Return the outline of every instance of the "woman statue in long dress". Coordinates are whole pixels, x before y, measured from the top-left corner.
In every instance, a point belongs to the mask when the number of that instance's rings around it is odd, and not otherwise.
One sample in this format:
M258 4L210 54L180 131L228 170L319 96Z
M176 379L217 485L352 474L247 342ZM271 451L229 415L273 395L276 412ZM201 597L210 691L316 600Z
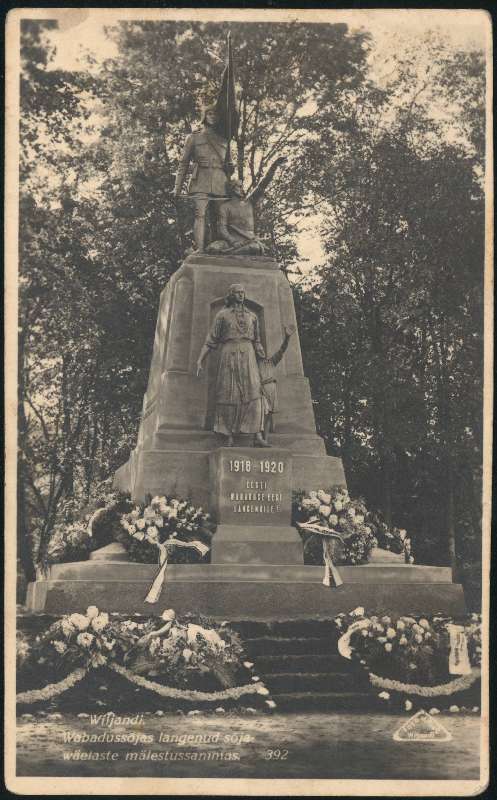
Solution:
M217 313L211 330L206 339L197 362L197 375L201 374L204 362L210 351L221 347L216 386L216 403L214 431L227 437L227 446L233 446L235 434L254 434L254 447L271 447L263 438L262 432L264 427L264 407L260 375L255 354L262 358L266 357L260 339L259 324L257 316L245 307L245 288L240 284L234 284L230 288L225 299L225 307Z

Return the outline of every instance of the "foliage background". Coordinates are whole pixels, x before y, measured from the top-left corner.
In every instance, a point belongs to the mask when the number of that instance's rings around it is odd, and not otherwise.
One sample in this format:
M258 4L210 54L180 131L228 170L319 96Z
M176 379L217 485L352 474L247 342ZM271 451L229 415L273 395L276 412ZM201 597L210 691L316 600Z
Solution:
M235 159L247 189L256 184L276 155L287 155L288 163L271 184L259 216L260 231L287 273L294 289L306 375L310 378L318 427L330 454L343 457L351 496L364 495L369 507L382 509L388 522L408 529L419 563L451 563L464 582L471 607L479 604L481 533L485 86L485 56L480 49L459 48L440 32L404 39L382 56L371 32L337 25L233 23L241 126ZM97 485L125 461L135 441L150 359L159 294L189 245L188 212L183 218L169 198L184 136L197 125L199 104L213 96L223 67L226 27L215 23L125 22L106 29L116 56L100 60L90 55L79 70L61 70L52 44L56 22L24 20L21 27L20 302L19 339L19 555L24 577L32 579L63 512L88 502ZM322 244L321 264L305 263L301 253L302 236L317 236Z

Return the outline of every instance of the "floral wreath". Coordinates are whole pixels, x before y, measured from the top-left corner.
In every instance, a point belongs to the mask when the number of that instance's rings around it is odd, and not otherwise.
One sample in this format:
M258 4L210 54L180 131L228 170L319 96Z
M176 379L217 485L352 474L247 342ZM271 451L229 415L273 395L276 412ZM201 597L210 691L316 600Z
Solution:
M333 533L340 542L337 563L357 565L367 563L373 548L378 546L396 553L403 553L406 563L414 563L411 542L405 530L396 528L389 528L383 521L380 514L374 514L368 511L364 501L360 499L351 499L347 489L341 486L335 486L327 492L322 489L301 494L296 503L296 526L304 533L322 535Z
M481 616L474 613L468 618L456 621L451 617L437 614L430 616L385 614L381 615L367 615L363 607L359 607L349 613L340 613L334 620L336 628L341 635L338 644L338 652L344 658L357 660L368 670L371 686L385 690L379 696L386 700L391 699L388 690L404 695L413 695L426 698L447 696L468 689L481 677Z
M121 525L125 534L121 541L135 560L148 562L157 560L159 569L144 602L156 603L159 597L165 580L168 561L174 551L183 549L196 552L202 559L210 551L210 541L214 528L210 516L200 507L196 507L187 501L163 496L155 496L147 505L135 507L121 518Z
M110 615L91 605L84 614L78 613L66 615L52 624L42 636L38 636L32 647L22 633L18 637L17 657L19 670L26 666L37 668L43 664L55 674L70 670L64 679L42 688L19 692L16 697L18 705L26 705L51 700L72 688L86 676L89 671L106 667L137 686L148 690L164 698L194 702L217 702L221 700L236 700L247 695L261 695L269 709L276 705L269 697L269 691L259 677L254 674L252 662L242 661L251 678L251 682L240 686L229 686L221 691L203 692L169 685L149 678L155 676L169 682L186 682L188 673L210 670L222 677L226 674L226 668L240 666L243 658L243 648L237 635L224 622L216 628L206 621L197 624L188 620L180 621L172 609L165 610L161 617L149 617L140 622L133 619L111 619ZM147 676L140 675L140 663Z

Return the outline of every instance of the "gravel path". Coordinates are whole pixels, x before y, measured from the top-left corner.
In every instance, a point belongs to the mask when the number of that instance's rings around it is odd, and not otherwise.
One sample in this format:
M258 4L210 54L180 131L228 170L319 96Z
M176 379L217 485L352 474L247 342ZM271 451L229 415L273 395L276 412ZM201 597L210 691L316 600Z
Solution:
M408 719L408 715L380 714L307 714L237 715L215 713L195 716L166 715L162 716L146 715L136 723L107 726L70 715L55 720L35 715L31 718L20 718L18 729L18 776L85 776L279 778L474 779L479 778L479 740L480 718L476 716L441 714L436 717L452 735L452 742L396 742L391 738L398 727ZM172 744L170 736L194 737ZM106 741L84 741L85 736L98 736ZM83 741L66 741L70 734L82 737ZM84 754L83 759L73 758L78 752ZM134 743L140 735L143 741Z

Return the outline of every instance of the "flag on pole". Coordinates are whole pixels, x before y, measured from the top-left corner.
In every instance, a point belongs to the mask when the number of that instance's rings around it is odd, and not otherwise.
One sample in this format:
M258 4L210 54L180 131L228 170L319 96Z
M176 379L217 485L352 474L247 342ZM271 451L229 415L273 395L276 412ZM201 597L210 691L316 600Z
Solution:
M236 104L234 67L232 51L231 36L231 32L228 35L228 56L226 65L223 72L220 90L215 104L215 108L218 118L218 131L228 142L228 150L231 138L237 140L238 134L238 116Z

